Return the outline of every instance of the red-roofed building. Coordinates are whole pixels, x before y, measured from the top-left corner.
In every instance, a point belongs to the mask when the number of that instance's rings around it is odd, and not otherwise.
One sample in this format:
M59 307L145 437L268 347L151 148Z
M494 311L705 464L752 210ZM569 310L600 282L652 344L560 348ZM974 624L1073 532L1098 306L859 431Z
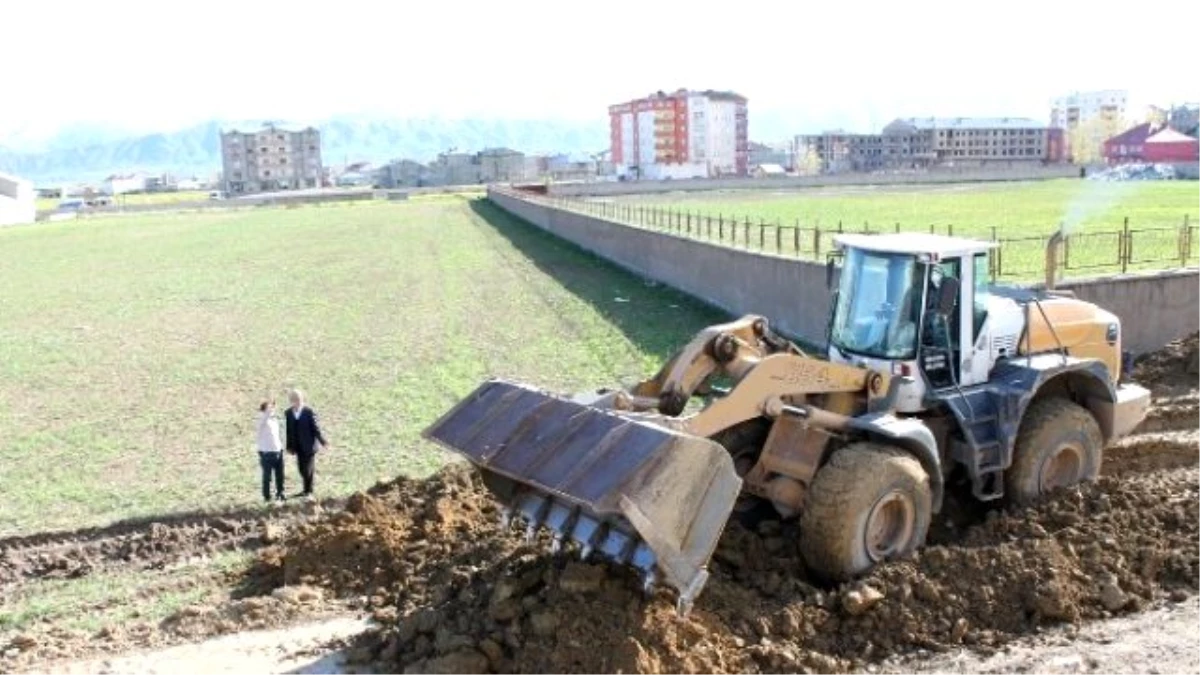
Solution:
M1200 141L1173 129L1166 128L1146 139L1144 143L1144 153L1145 161L1153 163L1171 163L1194 162L1200 160Z
M1108 165L1112 165L1141 162L1145 161L1145 144L1148 138L1158 129L1149 122L1135 126L1105 141L1103 149L1103 153Z

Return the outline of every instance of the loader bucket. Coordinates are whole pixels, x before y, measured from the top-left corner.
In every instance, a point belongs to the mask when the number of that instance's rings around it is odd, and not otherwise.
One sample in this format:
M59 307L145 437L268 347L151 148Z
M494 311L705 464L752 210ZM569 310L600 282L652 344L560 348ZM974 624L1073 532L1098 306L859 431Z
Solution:
M593 553L640 570L647 591L662 577L679 592L678 612L686 613L708 578L707 565L743 484L726 450L716 442L560 397L520 383L490 379L424 431L424 437L468 458L481 472L485 483L504 505L505 522L515 515L527 521L527 536L531 541L539 525L553 531L555 552L571 540L578 544L583 558Z

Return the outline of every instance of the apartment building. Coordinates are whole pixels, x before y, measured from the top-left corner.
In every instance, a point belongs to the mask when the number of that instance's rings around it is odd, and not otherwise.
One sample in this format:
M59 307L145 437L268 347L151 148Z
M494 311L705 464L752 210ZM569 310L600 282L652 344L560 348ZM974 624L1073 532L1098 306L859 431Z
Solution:
M1115 89L1084 92L1076 92L1054 99L1051 109L1051 128L1061 130L1064 135L1067 155L1077 159L1101 154L1104 141L1124 128L1127 109L1128 91ZM1071 144L1081 144L1077 151L1072 151ZM1081 126L1085 127L1076 131Z
M1128 102L1128 92L1124 90L1098 90L1100 91L1076 92L1054 99L1052 103L1050 126L1067 131L1081 124L1097 118L1115 121L1119 120L1125 116Z
M818 158L820 172L825 173L862 172L877 170L885 166L883 151L883 136L879 134L858 134L839 129L825 131L818 134L800 135L795 138L797 162L803 164L811 154Z
M480 179L483 183L520 181L526 179L526 165L524 153L514 150L502 147L485 149L478 154Z
M224 190L231 194L241 194L321 187L324 174L322 163L320 132L312 126L298 131L290 131L266 124L262 129L252 132L229 131L221 133L221 142Z
M620 176L649 179L707 177L727 175L748 175L748 128L747 99L735 93L710 90L698 91L680 89L670 94L660 91L647 97L610 106L610 150L613 164Z
M930 168L934 166L970 166L974 165L1058 161L1062 159L1062 133L1026 118L920 118L898 119L889 124L878 134L860 134L837 130L796 137L798 162L813 154L819 159L821 171L828 173Z
M1058 153L1052 142L1054 136L1047 126L1027 118L959 118L900 119L886 126L882 135L913 139L916 144L913 148L921 156L942 164L966 165L1003 162L1009 163L1055 161Z

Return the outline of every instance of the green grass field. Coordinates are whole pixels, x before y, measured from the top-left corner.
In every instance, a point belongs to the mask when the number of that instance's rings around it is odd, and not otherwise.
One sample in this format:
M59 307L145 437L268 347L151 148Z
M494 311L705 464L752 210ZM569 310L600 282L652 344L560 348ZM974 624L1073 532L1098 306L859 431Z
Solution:
M252 424L259 399L269 394L285 407L287 387L304 388L328 430L333 449L318 459L318 495L344 495L397 474L424 475L446 458L418 437L421 430L488 376L508 376L563 390L598 387L652 375L667 355L702 327L723 317L673 291L650 286L475 199L441 199L231 212L156 214L50 223L0 232L6 263L0 269L0 379L0 482L4 487L0 536L101 524L122 518L260 501ZM299 486L295 463L288 458L288 492Z
M1074 237L1066 271L1079 275L1121 271L1118 236L1128 218L1133 244L1124 267L1130 271L1179 267L1180 233L1185 222L1191 226L1190 265L1200 261L1200 239L1196 228L1200 202L1196 181L1117 183L1066 179L1040 182L877 187L867 186L818 188L783 191L758 190L625 196L612 199L619 208L641 210L633 216L654 227L678 229L679 214L693 214L693 236L718 240L717 217L724 223L721 241L741 247L811 257L820 252L812 239L814 228L823 231L821 251L829 249L828 235L840 227L846 231L928 231L1011 241L1007 242L1002 275L1016 281L1037 278L1041 273L1044 237L1063 224ZM648 208L672 213L648 214ZM731 222L738 223L735 236Z
M932 224L940 231L952 224L956 233L988 234L993 226L1004 235L1044 234L1053 231L1061 223L1070 221L1082 231L1119 230L1128 216L1132 227L1179 227L1185 216L1196 225L1199 196L1196 181L1142 182L1107 182L1065 179L1039 182L902 187L847 187L794 190L788 192L754 191L711 193L684 193L623 197L622 201L652 204L707 214L724 214L791 225L835 227L839 220L847 230L869 224L874 230L893 229L898 222L903 230L927 230Z

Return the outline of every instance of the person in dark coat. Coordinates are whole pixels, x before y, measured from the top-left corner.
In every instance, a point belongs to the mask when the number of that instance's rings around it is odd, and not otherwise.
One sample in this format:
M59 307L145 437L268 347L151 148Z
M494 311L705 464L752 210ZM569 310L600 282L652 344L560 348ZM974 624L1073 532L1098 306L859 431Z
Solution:
M295 388L289 395L289 401L291 405L286 414L286 445L288 453L296 455L303 484L302 496L311 500L313 496L313 487L316 455L319 449L329 449L329 445L320 427L316 413L304 403L303 393Z

